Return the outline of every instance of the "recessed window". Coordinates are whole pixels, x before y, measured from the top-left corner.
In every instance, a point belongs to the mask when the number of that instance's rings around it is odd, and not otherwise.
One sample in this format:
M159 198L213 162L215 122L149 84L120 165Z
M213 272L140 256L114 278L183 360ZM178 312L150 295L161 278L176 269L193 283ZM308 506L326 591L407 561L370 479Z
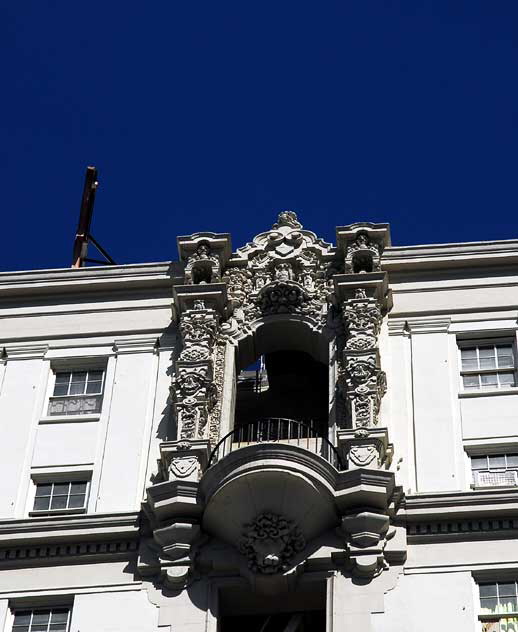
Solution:
M518 621L518 607L517 584L514 580L507 582L499 582L479 584L481 611L482 628L483 632L513 632L517 629Z
M48 415L65 415L94 414L100 412L101 408L104 384L104 369L89 369L87 370L61 371L55 372L55 380L52 394L49 400Z
M55 608L45 608L17 610L14 611L14 617L12 629L13 632L67 632L69 628L70 612L70 608L57 607Z
M471 456L471 466L473 478L473 484L478 487L505 486L514 486L518 485L518 454L503 454L479 456Z
M36 490L33 511L43 511L78 510L85 509L86 505L88 489L88 481L70 481L68 482L60 482L36 483Z
M462 344L460 349L461 365L461 373L463 389L467 391L474 390L489 390L516 386L515 371L515 357L512 343L502 343L491 344Z

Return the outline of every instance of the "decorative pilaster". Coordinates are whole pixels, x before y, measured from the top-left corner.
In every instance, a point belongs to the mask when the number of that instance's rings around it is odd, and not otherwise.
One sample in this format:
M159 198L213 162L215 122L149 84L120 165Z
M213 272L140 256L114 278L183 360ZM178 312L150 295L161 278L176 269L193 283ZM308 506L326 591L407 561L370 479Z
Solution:
M218 390L214 380L215 344L220 318L226 302L225 286L221 284L201 285L199 291L193 286L179 286L175 288L175 302L180 315L179 329L183 347L175 364L175 370L171 388L178 426L178 439L202 439L208 436L208 419L218 397Z
M389 300L386 275L378 272L335 276L335 290L341 302L343 322L346 335L344 348L342 353L340 370L342 391L347 402L352 428L366 428L376 426L379 421L379 411L382 398L386 390L386 378L381 366L379 354L378 339L383 316L389 307Z
M386 376L381 367L379 348L379 336L383 318L391 306L391 298L386 273L381 271L381 257L384 247L390 243L387 224L356 224L337 229L337 242L343 253L345 274L334 276L335 291L341 310L345 334L345 340L340 360L339 385L347 405L349 419L345 423L349 430L339 430L339 447L349 469L368 467L378 469L390 462L391 450L386 429L378 428L381 401L386 391Z

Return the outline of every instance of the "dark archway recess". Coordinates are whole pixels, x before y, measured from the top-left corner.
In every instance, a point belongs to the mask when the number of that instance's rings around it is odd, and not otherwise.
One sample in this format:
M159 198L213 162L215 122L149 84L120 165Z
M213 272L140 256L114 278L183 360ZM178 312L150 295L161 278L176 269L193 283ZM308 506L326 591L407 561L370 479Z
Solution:
M263 419L276 418L290 419L310 425L321 436L327 436L328 418L328 367L303 351L284 350L268 353L263 356L264 360L258 368L251 370L244 370L238 375L235 416L235 428Z

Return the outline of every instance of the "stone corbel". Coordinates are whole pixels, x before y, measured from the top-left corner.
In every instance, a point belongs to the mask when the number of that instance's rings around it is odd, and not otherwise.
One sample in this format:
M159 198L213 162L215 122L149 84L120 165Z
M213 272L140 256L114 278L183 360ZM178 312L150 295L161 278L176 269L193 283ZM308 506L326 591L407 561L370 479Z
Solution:
M155 578L170 589L179 590L185 587L193 577L195 560L198 548L204 541L200 521L203 509L198 492L198 481L207 463L210 449L208 441L180 441L161 443L160 450L159 475L161 480L147 489L147 498L143 505L144 512L147 517L147 537L142 538L138 561L138 568L142 576Z
M346 465L346 469L350 470L358 468L366 467L378 469L387 468L390 464L392 458L393 448L388 439L388 430L385 428L360 428L353 430L347 430L341 429L337 431L338 443L338 449L343 461Z
M343 517L340 530L346 541L349 565L353 575L367 579L373 578L388 567L384 554L387 539L393 533L389 532L390 520L388 515L367 510L363 510Z
M160 471L162 480L175 480L198 481L207 465L210 453L210 443L206 440L181 440L165 442L160 444Z

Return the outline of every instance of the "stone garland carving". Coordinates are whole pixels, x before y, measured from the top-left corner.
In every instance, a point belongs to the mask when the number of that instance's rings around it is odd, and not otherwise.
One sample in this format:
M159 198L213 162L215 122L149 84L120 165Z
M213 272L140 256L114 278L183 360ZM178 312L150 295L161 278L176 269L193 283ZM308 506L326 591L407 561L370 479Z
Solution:
M340 373L346 388L344 389L354 428L374 426L378 423L379 410L382 398L386 390L386 377L379 365L379 357L377 345L382 318L381 308L376 299L372 297L368 297L365 289L358 287L354 297L343 302L343 318L347 336Z
M197 301L194 309L188 310L182 314L179 327L183 343L183 348L177 361L175 374L172 385L172 392L179 430L178 435L182 439L205 438L207 434L206 428L210 413L217 401L217 388L214 382L214 347L219 317L215 310L205 308L203 301Z
M282 572L287 570L294 556L305 548L305 538L296 524L282 516L272 513L265 513L257 516L253 522L244 526L243 538L239 544L239 551L248 558L248 566L253 572L265 574L273 574Z

